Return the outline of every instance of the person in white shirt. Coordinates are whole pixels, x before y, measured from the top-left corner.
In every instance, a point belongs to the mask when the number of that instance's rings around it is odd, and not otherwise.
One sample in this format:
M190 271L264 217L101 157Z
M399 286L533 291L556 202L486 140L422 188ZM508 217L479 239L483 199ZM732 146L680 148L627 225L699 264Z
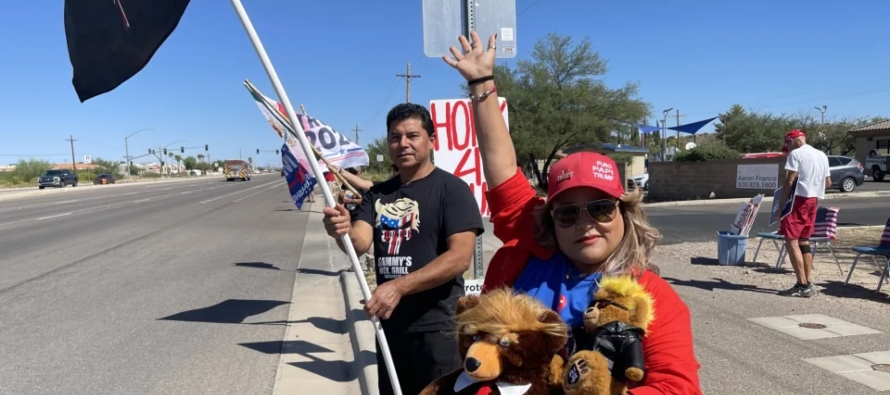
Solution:
M809 242L814 230L819 200L824 199L826 190L831 184L828 158L823 152L807 144L804 132L795 129L785 134L783 152L788 153L785 169L787 174L779 207L784 207L789 198L793 198L792 210L781 222L779 233L784 236L786 249L791 260L793 269L797 278L797 283L788 290L780 291L781 296L811 297L815 292L812 287L812 265L813 257ZM789 196L789 191L796 185L794 197Z

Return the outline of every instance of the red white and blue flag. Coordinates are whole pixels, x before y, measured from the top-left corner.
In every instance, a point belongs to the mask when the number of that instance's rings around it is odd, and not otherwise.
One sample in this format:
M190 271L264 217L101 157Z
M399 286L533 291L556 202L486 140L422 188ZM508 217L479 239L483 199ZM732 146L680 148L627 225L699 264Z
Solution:
M834 207L818 207L814 228L814 232L813 237L819 237L817 238L825 237L835 241L837 226L837 215L840 208Z
M306 167L300 164L293 152L288 148L287 144L283 144L281 150L283 167L290 195L295 204L298 209L302 209L304 200L311 194L317 182L317 180Z

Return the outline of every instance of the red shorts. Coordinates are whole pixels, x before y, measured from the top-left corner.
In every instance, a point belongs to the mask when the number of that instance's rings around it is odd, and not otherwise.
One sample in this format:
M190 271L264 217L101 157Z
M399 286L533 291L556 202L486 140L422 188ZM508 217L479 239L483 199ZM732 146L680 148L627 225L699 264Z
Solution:
M781 221L779 233L790 239L799 239L811 237L814 232L815 221L818 208L818 197L809 197L795 196L792 211Z

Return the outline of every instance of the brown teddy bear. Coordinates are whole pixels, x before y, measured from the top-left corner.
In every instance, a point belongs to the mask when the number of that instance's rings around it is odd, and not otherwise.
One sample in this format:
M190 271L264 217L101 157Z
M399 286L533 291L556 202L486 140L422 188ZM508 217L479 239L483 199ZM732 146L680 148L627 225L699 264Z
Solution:
M465 394L478 395L540 395L563 394L559 378L562 373L563 364L552 365L558 352L565 346L568 336L568 328L556 312L547 308L536 299L524 294L515 294L507 287L486 292L480 296L468 296L460 299L457 306L456 329L460 355L464 367L439 378L422 390L421 395Z
M642 339L654 317L652 297L631 276L609 276L603 278L584 316L584 328L574 331L573 336L576 343L575 351L563 368L562 385L567 395L612 395L627 394L628 381L639 382L644 378L645 372Z

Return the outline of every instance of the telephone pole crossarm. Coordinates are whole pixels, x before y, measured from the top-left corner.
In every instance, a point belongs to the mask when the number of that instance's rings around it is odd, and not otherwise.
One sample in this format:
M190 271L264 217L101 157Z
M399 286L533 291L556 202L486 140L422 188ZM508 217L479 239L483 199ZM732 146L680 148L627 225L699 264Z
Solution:
M411 66L410 61L407 65L406 72L405 74L398 74L395 76L404 78L406 81L406 103L410 103L410 94L411 78L420 78L422 75L411 75Z

